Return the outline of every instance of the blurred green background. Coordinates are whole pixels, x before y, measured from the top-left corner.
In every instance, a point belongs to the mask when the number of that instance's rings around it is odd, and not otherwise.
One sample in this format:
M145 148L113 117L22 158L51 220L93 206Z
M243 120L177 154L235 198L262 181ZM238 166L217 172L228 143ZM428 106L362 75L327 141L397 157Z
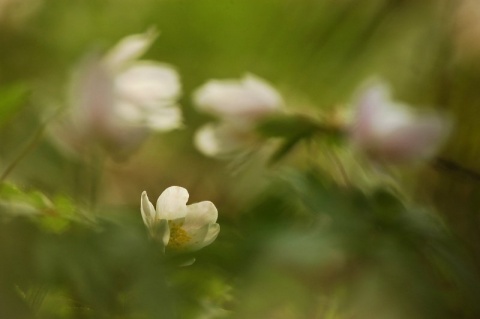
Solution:
M480 245L479 212L480 132L477 125L480 102L480 5L474 0L337 0L127 0L105 1L81 0L0 0L0 172L5 172L0 191L0 318L473 318L480 318ZM338 107L351 105L358 86L374 75L390 81L396 98L421 107L434 107L448 114L454 122L453 133L439 156L453 165L428 165L400 170L396 191L383 185L373 188L339 185L322 159L327 151L341 146L308 140L298 143L283 159L270 167L260 155L240 164L206 158L195 149L192 141L195 130L210 119L193 108L190 93L211 78L238 78L248 71L270 81L284 96L287 110L320 119ZM71 157L58 150L47 134L50 115L68 103L67 91L72 71L85 56L93 52L103 52L127 35L141 33L154 25L161 34L144 57L173 65L181 75L184 128L163 134L153 134L135 153L121 161L95 156ZM191 203L210 199L219 209L220 236L212 245L192 254L165 257L149 239L140 215L140 193L146 189L153 200L170 185L188 188ZM197 258L192 267L177 266L190 257Z

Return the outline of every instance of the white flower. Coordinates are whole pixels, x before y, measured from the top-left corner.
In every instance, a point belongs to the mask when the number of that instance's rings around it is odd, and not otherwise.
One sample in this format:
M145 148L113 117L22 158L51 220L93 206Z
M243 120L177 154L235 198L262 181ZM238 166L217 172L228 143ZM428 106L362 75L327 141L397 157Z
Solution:
M280 110L283 103L282 97L272 86L265 81L251 74L247 74L240 80L212 80L203 85L194 93L193 100L198 109L215 116L221 121L217 124L208 124L199 130L195 138L195 143L198 149L207 156L221 156L249 146L258 140L253 131L255 125L264 118Z
M432 112L417 113L410 106L391 100L389 87L384 84L378 83L368 87L361 93L356 105L356 115L351 129L350 136L355 146L376 160L383 160L396 163L409 162L428 159L435 155L449 133L449 123L444 117Z
M278 110L282 103L282 99L278 92L265 81L251 74L247 74L240 80L211 80L198 89L194 95L194 102L200 110L207 112L222 118L230 118L245 121L254 121Z
M179 76L173 68L164 64L152 61L136 60L150 47L156 36L152 30L142 34L129 36L123 39L102 58L93 56L86 60L75 72L71 86L69 115L62 119L63 123L52 129L58 144L72 153L81 153L85 147L92 143L100 144L106 149L120 154L127 153L136 147L147 135L149 130L160 131L168 131L181 126L181 112L176 102L181 90Z
M120 41L115 47L108 52L103 60L104 65L113 74L115 99L115 114L118 121L128 124L148 127L153 130L164 131L178 128L181 124L181 113L176 101L182 91L178 74L171 66L153 61L136 60L146 52L156 38L156 33L150 30L143 34L129 36Z
M207 201L186 205L189 195L187 190L181 187L173 186L166 189L159 197L155 208L149 200L146 191L143 192L141 198L141 211L143 220L153 238L160 241L165 247L177 250L197 250L210 244L215 240L220 230L220 225L216 223L218 216L218 212L213 202Z

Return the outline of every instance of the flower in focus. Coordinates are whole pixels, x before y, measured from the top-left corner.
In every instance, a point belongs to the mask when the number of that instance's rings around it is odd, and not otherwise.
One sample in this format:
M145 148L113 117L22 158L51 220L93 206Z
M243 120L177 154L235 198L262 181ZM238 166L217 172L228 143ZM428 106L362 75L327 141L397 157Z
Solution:
M82 64L75 74L70 93L71 99L69 113L60 126L56 130L55 135L62 137L61 144L77 152L82 151L82 147L89 143L99 143L109 151L126 152L133 149L145 138L149 131L167 131L180 127L182 119L181 113L176 101L181 91L179 77L176 71L170 66L153 61L138 60L150 47L156 36L155 32L149 31L143 34L132 35L123 39L103 57L92 57Z
M146 192L144 191L141 196L141 211L143 220L149 231L151 237L163 244L166 247L175 250L197 250L206 246L213 242L216 238L220 230L220 225L216 223L218 216L218 212L213 202L207 201L186 205L189 195L187 190L181 187L173 186L166 189L159 197L156 204L156 210L149 200Z
M437 152L447 136L449 131L449 123L445 117L433 112L417 113L408 105L391 100L389 87L384 84L378 83L368 87L361 93L356 105L356 114L350 132L350 137L354 145L373 159L395 163L413 162L430 158Z
M253 145L258 141L254 131L255 126L263 119L279 111L283 103L281 96L269 83L249 73L240 80L211 80L199 88L194 94L193 101L199 110L214 116L219 119L219 123L205 125L196 133L195 142L198 149L207 156L224 156Z

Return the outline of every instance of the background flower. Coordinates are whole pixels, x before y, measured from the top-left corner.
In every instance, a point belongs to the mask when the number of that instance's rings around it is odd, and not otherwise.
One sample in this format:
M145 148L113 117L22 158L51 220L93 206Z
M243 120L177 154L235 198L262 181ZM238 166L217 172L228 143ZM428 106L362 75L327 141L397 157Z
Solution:
M447 137L449 130L449 123L444 116L434 112L417 112L411 107L405 104L396 102L391 99L389 87L382 83L377 83L368 87L362 91L356 104L356 114L351 128L350 135L354 146L374 159L397 163L411 162L428 159L435 155Z
M127 154L138 146L151 131L168 131L181 126L181 111L176 103L181 91L178 73L170 66L152 61L136 60L149 48L156 37L155 31L150 30L143 34L129 36L123 39L101 59L97 56L92 56L82 63L74 75L70 91L70 106L67 113L53 129L53 135L62 148L75 152L81 152L91 144L99 144L113 154Z
M266 117L274 113L279 112L283 103L281 96L273 87L264 80L248 73L240 80L211 80L196 90L193 97L194 103L200 111L208 113L218 118L219 123L206 125L198 130L195 139L195 144L200 151L206 155L213 156L227 155L239 150L246 149L257 141L257 137L253 131L257 123Z
M181 113L176 102L181 92L181 87L178 73L173 68L166 64L145 60L137 60L151 46L157 35L154 30L150 30L143 34L129 36L123 39L105 55L103 62L114 76L115 108L117 120L125 124L143 126L153 130L165 131L181 127Z

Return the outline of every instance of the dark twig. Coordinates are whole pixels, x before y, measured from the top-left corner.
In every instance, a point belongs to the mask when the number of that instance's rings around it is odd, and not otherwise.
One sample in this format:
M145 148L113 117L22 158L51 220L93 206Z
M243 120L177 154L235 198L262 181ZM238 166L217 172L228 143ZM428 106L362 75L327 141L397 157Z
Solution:
M440 158L440 157L435 159L433 163L432 162L433 167L439 170L443 170L450 171L456 173L461 176L465 177L471 180L478 182L480 182L480 173L469 168L462 166L459 164L451 160L444 158Z

